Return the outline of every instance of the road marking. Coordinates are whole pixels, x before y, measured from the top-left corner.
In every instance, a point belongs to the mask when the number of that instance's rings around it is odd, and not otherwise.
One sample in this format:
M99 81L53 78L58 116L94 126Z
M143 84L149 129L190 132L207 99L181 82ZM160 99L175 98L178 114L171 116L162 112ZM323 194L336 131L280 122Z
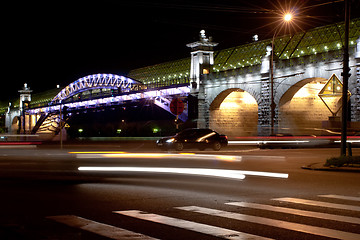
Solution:
M358 206L351 205L339 204L325 202L310 200L295 198L274 198L276 199L272 199L272 200L288 202L293 203L308 205L315 206L330 208L355 211L360 211L360 207Z
M236 213L206 208L194 206L188 206L184 207L175 207L178 209L204 214L220 217L238 220L243 221L275 227L286 229L294 231L306 233L315 235L327 237L339 239L356 240L360 239L360 234L353 233L336 230L325 228L307 225L289 222L280 220L276 220L267 218Z
M269 239L263 237L245 233L223 228L218 227L189 221L170 217L154 214L144 212L136 210L129 210L127 211L113 211L115 213L132 217L153 222L167 225L185 229L210 235L226 239L247 239L251 240L256 239L262 240Z
M51 216L47 217L47 218L63 224L67 225L71 227L77 228L94 233L98 235L113 239L130 240L136 239L143 240L152 240L156 239L142 234L137 233L127 230L109 225L97 222L73 215L60 215L58 216Z
M360 218L350 217L324 213L308 211L296 209L267 205L254 203L240 202L230 202L224 204L243 207L258 209L276 212L286 213L289 214L303 216L317 218L321 219L337 221L341 222L345 222L353 224L360 224Z
M345 196L341 195L318 195L319 197L332 198L346 200L356 201L360 201L360 197Z

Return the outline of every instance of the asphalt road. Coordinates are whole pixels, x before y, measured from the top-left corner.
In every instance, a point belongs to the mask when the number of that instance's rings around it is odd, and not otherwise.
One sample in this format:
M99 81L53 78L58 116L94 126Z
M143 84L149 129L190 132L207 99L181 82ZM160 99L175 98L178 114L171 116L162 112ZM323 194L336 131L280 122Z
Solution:
M324 162L327 157L339 155L339 149L278 149L232 148L220 152L206 151L191 151L187 154L161 152L153 148L141 145L135 146L67 146L63 151L52 148L32 148L0 149L0 239L200 239L360 239L360 173L304 170L301 166L317 162ZM85 172L78 167L93 167ZM353 149L354 154L360 155L360 149ZM222 175L223 171L215 170L232 170Z

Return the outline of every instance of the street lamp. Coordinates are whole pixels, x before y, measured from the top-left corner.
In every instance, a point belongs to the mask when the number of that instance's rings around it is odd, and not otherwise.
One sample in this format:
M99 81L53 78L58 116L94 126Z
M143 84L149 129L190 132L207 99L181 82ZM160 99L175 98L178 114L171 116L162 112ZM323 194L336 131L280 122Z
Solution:
M271 95L271 102L270 106L271 112L271 135L274 135L274 127L275 111L276 105L274 99L274 43L276 35L280 32L280 27L279 30L275 30L275 32L272 39L271 46L271 50L270 69L270 75ZM289 13L285 13L283 16L283 22L286 23L291 23L291 22L293 18L293 14Z
M284 21L286 22L290 22L292 20L293 16L291 13L286 13L284 16Z

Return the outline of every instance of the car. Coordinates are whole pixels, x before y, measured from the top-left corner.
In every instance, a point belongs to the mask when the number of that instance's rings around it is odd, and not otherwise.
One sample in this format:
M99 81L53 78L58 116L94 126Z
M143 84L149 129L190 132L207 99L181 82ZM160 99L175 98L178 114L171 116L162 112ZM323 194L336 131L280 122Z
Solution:
M223 147L228 146L228 139L226 135L219 134L215 131L210 129L194 128L190 128L182 131L173 136L167 137L162 138L156 141L156 145L163 150L174 149L177 151L181 151L185 148L197 148L201 150L205 150L207 148L211 148L216 151L218 151Z

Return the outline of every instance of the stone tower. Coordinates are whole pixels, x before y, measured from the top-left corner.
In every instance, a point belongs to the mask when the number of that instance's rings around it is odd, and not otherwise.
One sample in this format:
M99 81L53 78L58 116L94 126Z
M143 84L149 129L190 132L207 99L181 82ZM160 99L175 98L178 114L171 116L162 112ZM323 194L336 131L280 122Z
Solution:
M200 37L199 41L187 44L186 46L191 48L191 58L190 81L191 95L196 98L195 105L196 110L197 114L196 120L198 128L208 128L209 109L209 105L206 101L206 94L204 86L209 74L211 73L214 62L214 53L213 48L219 44L214 42L213 43L211 37L207 38L205 34L205 30L200 30Z

